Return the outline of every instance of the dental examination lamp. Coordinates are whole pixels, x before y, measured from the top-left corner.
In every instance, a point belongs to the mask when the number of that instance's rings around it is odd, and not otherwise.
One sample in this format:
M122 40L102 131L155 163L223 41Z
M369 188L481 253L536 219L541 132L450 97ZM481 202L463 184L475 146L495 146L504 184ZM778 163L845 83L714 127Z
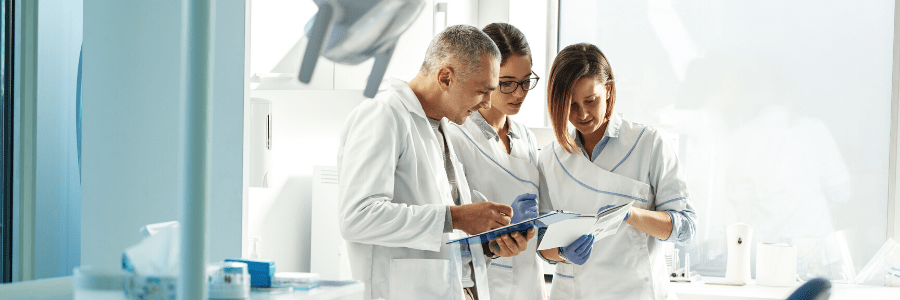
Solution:
M374 65L368 79L364 94L368 98L374 97L385 73L400 36L414 21L424 6L424 1L420 0L314 0L319 9L317 13L305 28L308 41L298 77L302 83L309 83L320 53L326 58L338 63L356 65L374 57Z

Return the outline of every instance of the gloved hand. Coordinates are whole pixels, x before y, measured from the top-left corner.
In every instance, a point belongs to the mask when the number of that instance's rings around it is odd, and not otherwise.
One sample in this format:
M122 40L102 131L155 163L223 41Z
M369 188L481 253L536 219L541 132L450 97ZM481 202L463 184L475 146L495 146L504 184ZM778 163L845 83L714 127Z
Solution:
M616 206L614 205L607 205L605 206L600 208L597 212L598 214L603 211L607 209ZM629 210L626 214L626 215L623 220L623 221L627 221L630 217L630 208Z
M580 237L568 246L564 247L559 247L559 254L571 262L579 265L583 265L587 261L591 254L594 241L594 237L591 233Z
M537 200L538 195L534 194L527 193L518 196L513 202L511 206L513 210L513 215L510 222L512 224L518 223L528 219L534 218L538 217Z

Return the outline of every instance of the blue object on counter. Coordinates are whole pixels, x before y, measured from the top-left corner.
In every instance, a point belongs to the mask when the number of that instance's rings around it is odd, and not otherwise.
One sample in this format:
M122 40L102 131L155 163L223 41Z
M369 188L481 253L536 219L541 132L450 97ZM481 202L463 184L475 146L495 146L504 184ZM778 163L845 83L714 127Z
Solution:
M248 272L251 278L251 287L271 287L272 283L272 279L276 271L275 263L274 260L248 259L226 259L225 262L239 262L247 264Z

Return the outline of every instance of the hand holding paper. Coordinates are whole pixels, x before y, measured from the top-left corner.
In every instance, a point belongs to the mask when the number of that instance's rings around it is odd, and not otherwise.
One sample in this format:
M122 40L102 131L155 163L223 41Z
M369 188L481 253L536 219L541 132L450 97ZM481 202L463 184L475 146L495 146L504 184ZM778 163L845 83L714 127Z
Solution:
M605 206L600 208L597 212L599 214L605 210L615 207L615 205L607 205ZM629 219L630 215L630 207L629 209L623 220L623 221L627 221Z
M592 251L592 247L595 240L594 236L590 234L586 234L581 236L571 244L568 246L559 248L560 255L564 257L571 262L578 265L584 264L590 256Z

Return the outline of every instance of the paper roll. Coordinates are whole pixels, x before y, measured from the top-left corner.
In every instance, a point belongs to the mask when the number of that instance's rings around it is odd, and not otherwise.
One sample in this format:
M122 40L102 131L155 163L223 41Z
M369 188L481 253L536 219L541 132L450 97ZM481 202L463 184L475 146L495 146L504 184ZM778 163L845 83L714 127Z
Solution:
M756 267L756 282L760 285L780 287L786 287L795 285L797 269L797 249L794 245L785 244L759 243L757 248Z

